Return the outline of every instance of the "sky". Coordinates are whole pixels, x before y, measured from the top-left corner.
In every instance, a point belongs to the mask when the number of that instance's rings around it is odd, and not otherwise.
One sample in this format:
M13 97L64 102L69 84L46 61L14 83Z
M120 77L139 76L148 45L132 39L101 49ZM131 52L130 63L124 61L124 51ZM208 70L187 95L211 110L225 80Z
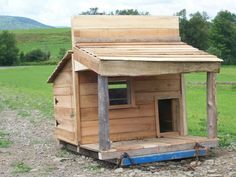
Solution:
M169 16L183 9L186 9L188 14L193 13L199 11L206 11L208 15L212 18L221 10L227 10L236 13L236 4L235 0L95 0L32 0L0 0L0 15L21 16L31 18L45 24L53 26L70 26L70 22L72 17L79 14L83 11L87 11L91 7L98 7L100 12L108 12L113 11L117 9L137 9L140 11L148 11L152 15L167 15Z

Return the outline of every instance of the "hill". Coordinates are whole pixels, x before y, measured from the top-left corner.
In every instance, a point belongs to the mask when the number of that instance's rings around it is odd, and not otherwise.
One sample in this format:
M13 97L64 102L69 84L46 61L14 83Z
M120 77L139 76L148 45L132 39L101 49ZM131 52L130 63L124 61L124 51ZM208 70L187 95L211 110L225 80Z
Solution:
M41 23L32 19L24 17L12 16L4 16L0 15L0 30L5 30L22 29L26 29L43 28L54 28L51 26L49 26Z
M17 47L22 51L25 53L30 51L34 49L40 49L46 52L50 51L51 55L51 59L49 60L58 61L59 59L58 57L60 49L61 48L67 49L65 50L71 49L71 33L70 28L50 28L48 29L40 29L20 30L11 30L16 36L17 43Z

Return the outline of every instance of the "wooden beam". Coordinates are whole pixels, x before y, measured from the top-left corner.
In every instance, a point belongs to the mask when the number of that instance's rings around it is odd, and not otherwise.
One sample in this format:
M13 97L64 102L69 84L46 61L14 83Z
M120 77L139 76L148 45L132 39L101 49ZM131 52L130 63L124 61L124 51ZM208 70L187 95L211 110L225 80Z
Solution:
M216 138L217 136L217 118L216 101L216 73L210 72L208 72L207 75L207 108L208 126L208 138Z
M151 75L172 74L179 73L198 72L202 71L209 72L219 72L220 68L220 62L187 62L183 63L177 62L156 62L146 61L148 62L142 61L107 61L101 60L98 73L105 76L146 76Z
M110 125L109 124L109 109L108 111L109 103L108 84L108 77L98 75L98 109L99 127L99 150L103 151L105 150L109 150L110 148L110 144L109 129Z
M182 95L181 104L180 102L182 110L179 110L182 112L181 117L182 115L181 119L182 119L181 123L183 124L181 126L182 130L180 132L181 135L186 135L188 134L187 119L186 104L186 99L185 84L185 79L184 74L181 74L181 97Z
M79 86L79 73L75 71L75 64L76 60L72 59L72 65L73 71L72 69L73 89L73 104L75 117L74 118L75 140L78 145L81 140L81 128L80 111L80 106L79 91L80 93ZM73 54L72 57L73 59Z

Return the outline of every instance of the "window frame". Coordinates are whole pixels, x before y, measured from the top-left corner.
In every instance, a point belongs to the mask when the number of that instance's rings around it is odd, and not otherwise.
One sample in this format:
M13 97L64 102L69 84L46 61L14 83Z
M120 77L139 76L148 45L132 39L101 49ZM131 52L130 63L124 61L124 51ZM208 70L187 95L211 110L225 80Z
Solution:
M108 80L108 86L109 86L109 82L127 81L128 85L129 92L127 93L130 94L128 97L130 99L130 103L128 104L112 105L110 105L110 97L109 100L109 109L121 109L134 107L136 106L135 103L135 97L133 87L133 80L129 77L109 77ZM108 94L109 92L109 88L108 89Z

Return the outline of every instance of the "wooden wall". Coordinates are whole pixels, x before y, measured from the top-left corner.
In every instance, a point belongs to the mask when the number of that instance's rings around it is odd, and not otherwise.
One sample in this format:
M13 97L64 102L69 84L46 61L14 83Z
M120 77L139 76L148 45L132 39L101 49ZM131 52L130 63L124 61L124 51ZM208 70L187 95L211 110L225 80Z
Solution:
M72 19L72 44L74 47L76 43L85 42L136 42L165 41L180 41L179 32L179 22L178 17L172 17L168 16L164 17L152 16L109 16L104 15L100 16L77 16Z
M76 144L77 140L75 140L75 129L74 120L75 116L74 113L73 104L72 75L72 64L71 60L70 60L63 69L57 77L53 84L54 104L54 114L55 118L58 123L56 126L55 131L56 137L61 140L68 142L72 144Z
M147 137L156 137L156 129L155 106L155 96L161 96L180 95L180 75L177 74L173 75L167 75L147 77L135 77L131 78L134 91L135 101L135 105L134 107L119 109L109 109L110 127L110 137L111 141L115 141L135 139L141 139ZM98 111L97 78L97 73L90 71L84 71L79 73L80 105L81 133L81 144L94 143L98 143Z

